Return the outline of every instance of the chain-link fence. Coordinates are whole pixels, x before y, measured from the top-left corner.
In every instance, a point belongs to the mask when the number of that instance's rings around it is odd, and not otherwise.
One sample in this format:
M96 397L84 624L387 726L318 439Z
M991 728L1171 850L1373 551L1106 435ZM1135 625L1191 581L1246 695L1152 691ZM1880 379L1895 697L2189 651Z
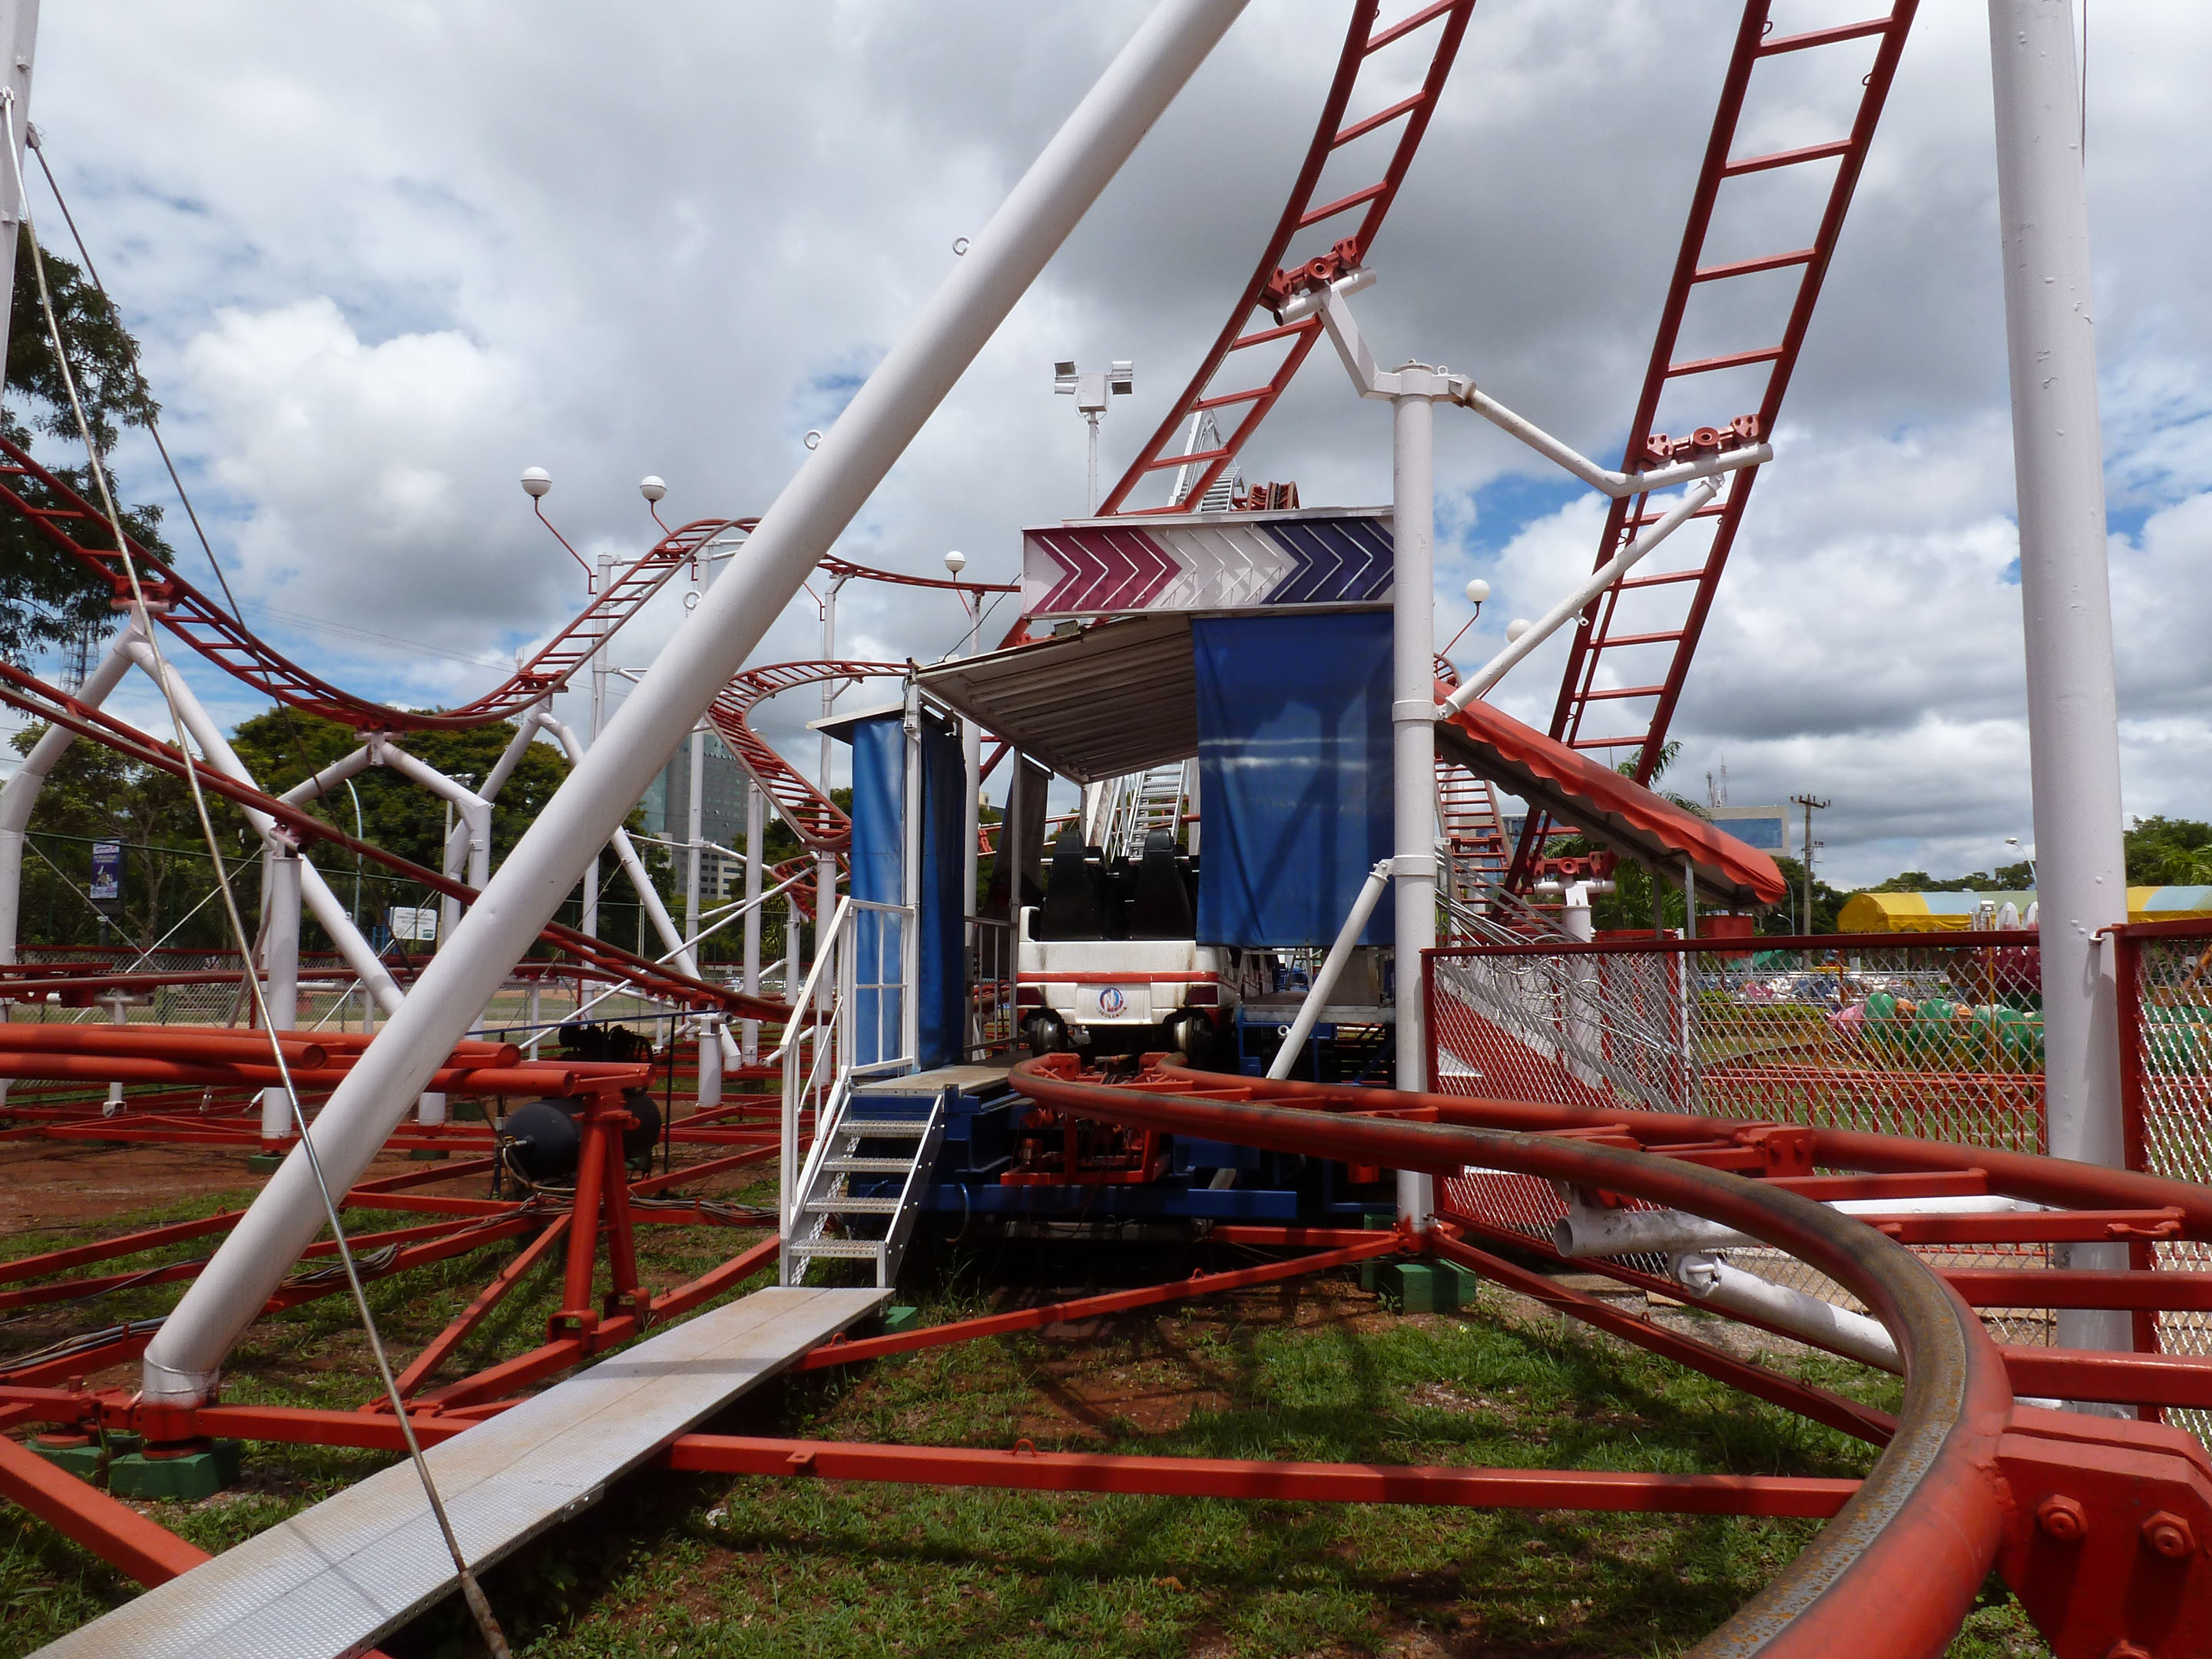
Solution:
M1941 936L1507 943L1449 947L1431 953L1426 978L1431 1075L1437 1091L1589 1108L1684 1112L1741 1121L1802 1124L2041 1152L2045 1146L2039 970L2033 933L1977 933ZM1453 1206L1493 1224L1546 1240L1566 1206L1547 1182L1502 1172L1470 1170L1446 1185ZM2042 1263L2043 1245L1919 1246L1940 1267L1959 1269ZM1856 1308L1840 1287L1779 1252L1731 1252L1747 1270ZM2048 1343L2052 1322L2049 1311L2010 1310L1987 1317L2000 1341Z
M2130 925L2117 929L2119 1039L2127 1159L2130 1168L2201 1184L2212 1184L2212 924L2194 921ZM2137 1318L2137 1347L2185 1354L2212 1354L2212 1314L2166 1310ZM2137 1266L2202 1272L2212 1268L2212 1244L2190 1241L2163 1241L2131 1246ZM2203 1437L2212 1431L2212 1412L2170 1413Z

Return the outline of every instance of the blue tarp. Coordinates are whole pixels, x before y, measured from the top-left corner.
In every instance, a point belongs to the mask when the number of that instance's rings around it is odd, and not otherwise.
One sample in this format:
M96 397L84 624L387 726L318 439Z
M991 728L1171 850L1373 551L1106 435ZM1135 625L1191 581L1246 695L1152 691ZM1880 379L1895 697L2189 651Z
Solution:
M919 1061L924 1070L960 1060L965 997L961 842L964 830L964 766L957 734L925 721L922 735L924 800L919 1001ZM838 735L848 737L853 750L851 891L854 899L894 904L903 902L905 755L902 720L891 715L857 723ZM896 996L861 990L856 996L855 1064L866 1065L899 1052ZM897 978L896 930L889 919L863 913L857 923L859 977L863 983L878 977Z
M1390 746L1391 617L1380 611L1193 619L1203 832L1197 924L1200 942L1244 946L1328 945L1375 862L1390 855L1393 836ZM1392 906L1379 904L1361 942L1387 945L1395 937Z

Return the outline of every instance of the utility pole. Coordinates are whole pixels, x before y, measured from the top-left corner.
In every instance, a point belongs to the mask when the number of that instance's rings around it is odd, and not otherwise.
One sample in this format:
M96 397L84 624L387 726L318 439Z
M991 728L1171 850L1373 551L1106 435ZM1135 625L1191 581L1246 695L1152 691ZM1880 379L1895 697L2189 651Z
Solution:
M1814 931L1814 859L1813 811L1830 807L1830 800L1808 794L1792 796L1790 800L1804 808L1804 830L1802 843L1803 886L1803 929L1808 936Z

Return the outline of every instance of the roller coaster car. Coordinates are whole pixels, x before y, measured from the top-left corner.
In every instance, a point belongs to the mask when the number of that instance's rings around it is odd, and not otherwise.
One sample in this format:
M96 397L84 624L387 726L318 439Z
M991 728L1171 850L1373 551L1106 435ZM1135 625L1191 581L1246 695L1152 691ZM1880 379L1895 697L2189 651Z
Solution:
M1179 848L1168 830L1152 830L1138 859L1109 860L1071 825L1054 844L1042 905L1022 910L1017 975L1022 1036L1032 1052L1136 1053L1150 1048L1179 1050L1200 1064L1220 1025L1240 999L1244 975L1259 970L1258 954L1195 942L1197 859Z

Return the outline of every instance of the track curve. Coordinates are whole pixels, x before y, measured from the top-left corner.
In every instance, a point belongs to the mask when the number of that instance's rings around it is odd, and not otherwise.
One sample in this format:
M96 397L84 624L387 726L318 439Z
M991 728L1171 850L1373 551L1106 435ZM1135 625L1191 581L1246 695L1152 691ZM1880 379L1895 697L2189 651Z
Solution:
M1701 1656L1853 1654L1866 1659L1926 1659L1948 1643L1997 1557L2005 1519L2005 1492L1994 1473L1998 1441L2012 1414L2012 1395L2002 1360L1978 1318L1929 1267L1878 1232L1797 1194L1698 1165L1569 1138L1416 1119L1467 1101L1372 1091L1327 1091L1302 1105L1224 1098L1245 1081L1163 1067L1129 1087L1084 1079L1075 1056L1057 1054L1018 1066L1016 1085L1045 1106L1085 1117L1245 1145L1449 1176L1473 1164L1617 1192L1723 1222L1813 1264L1856 1294L1895 1339L1905 1359L1905 1399L1893 1436L1856 1494L1773 1582L1692 1651Z
M725 535L750 533L756 519L722 519L686 523L615 574L607 589L500 685L459 708L429 712L393 708L343 690L277 652L135 538L129 546L149 601L168 630L215 665L282 704L362 730L392 732L473 727L506 720L561 688L679 570L688 567L706 546ZM80 536L104 523L102 514L88 500L9 440L0 436L0 503L21 514L47 540L108 583L117 599L128 599L131 589L117 550L88 545Z

